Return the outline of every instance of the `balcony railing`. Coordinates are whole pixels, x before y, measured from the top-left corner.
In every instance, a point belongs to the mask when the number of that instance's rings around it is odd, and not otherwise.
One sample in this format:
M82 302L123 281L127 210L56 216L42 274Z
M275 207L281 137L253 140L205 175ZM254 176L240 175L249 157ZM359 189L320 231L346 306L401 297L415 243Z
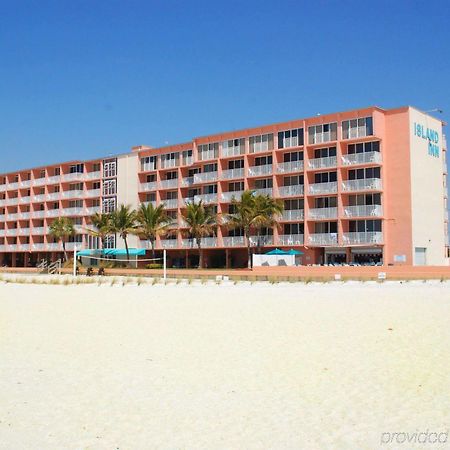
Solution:
M308 164L311 169L326 168L332 167L336 167L337 163L337 157L335 156L332 156L328 157L310 159L308 163Z
M45 183L42 184L57 184L61 182L62 180L62 176L58 175L54 175L54 176L47 177L47 178ZM65 181L70 181L70 179L66 179ZM69 174L72 175L74 174ZM81 175L80 173L79 175Z
M218 178L218 174L217 170L212 172L206 172L194 174L194 183L202 183L212 181L216 181Z
M253 191L254 191L256 195L262 195L273 196L273 188L254 188Z
M19 182L19 187L22 188L26 188L31 186L32 182L32 180L24 180Z
M141 164L141 172L145 172L156 171L157 169L156 164L154 163L143 163L145 164Z
M228 237L223 237L223 246L226 247L241 247L245 246L245 240L244 236L226 236Z
M244 154L245 152L245 146L236 146L234 147L228 147L226 148L222 147L222 149L221 153L222 157L238 156Z
M337 245L338 241L338 237L337 233L313 233L309 235L309 241L308 241L310 245Z
M149 191L155 191L157 188L157 182L148 182L146 183L141 183L140 186L139 190L142 192Z
M101 171L95 171L91 172L87 172L85 175L87 176L85 178L89 180L96 179L100 179L101 177Z
M288 235L279 235L278 237L278 241L279 245L286 246L294 246L303 245L304 241L304 235L302 234L290 234Z
M59 210L54 210L47 211L47 215L50 213L54 211L57 213L59 211L61 212L61 216L76 216L85 215L86 211L81 207L74 207L70 208L67 208Z
M197 195L194 197L195 202L197 203L201 200L202 202L207 204L212 203L217 203L217 193L213 193L209 194L205 194Z
M342 182L343 191L353 191L374 190L382 190L382 183L381 179L377 178L367 178L369 179L346 180Z
M332 219L337 218L338 212L338 211L337 207L332 207L328 208L315 208L309 209L309 218L312 219Z
M222 192L221 195L221 200L224 202L231 202L233 198L236 200L240 200L244 191L235 191L231 192Z
M179 165L179 159L177 158L173 159L162 159L161 162L161 169L171 168L178 167Z
M198 159L201 161L215 159L219 158L218 157L218 151L212 150L207 150L209 151L198 152Z
M167 200L162 200L162 201L167 209L174 209L178 208L178 199L165 199Z
M181 185L185 187L188 186L190 186L194 184L194 177L183 177L181 181Z
M225 179L232 179L243 178L244 176L244 168L237 168L235 169L231 169L222 171L222 178Z
M58 200L61 198L62 194L61 192L53 192L55 193L50 193L46 195L45 196L45 200ZM39 197L37 196L35 196L34 199L36 202L36 197ZM38 196L40 197L43 195L41 194L41 195Z
M86 191L80 190L67 190L69 191L64 191L60 193L61 197L64 198L81 198L84 196L84 192Z
M160 189L170 189L177 188L178 186L178 179L171 179L167 180L162 180L160 183Z
M84 173L78 172L74 172L76 173L63 174L62 177L62 181L66 182L71 181L80 181L84 179L85 175Z
M278 188L280 198L281 197L287 197L303 195L304 193L304 185L300 185L282 186Z
M277 172L280 173L289 173L303 171L304 167L304 162L302 161L289 161L291 162L287 162L279 163L277 166Z
M47 184L47 179L46 177L42 177L40 178L35 178L33 181L33 185L36 186L41 186Z
M34 195L33 197L33 201L36 202L41 202L45 201L46 197L46 195L44 194L37 194L39 195ZM59 197L59 193L57 193L58 195L58 199Z
M31 218L44 218L46 214L46 211L44 210L40 210L36 211L32 211L31 214Z
M182 163L184 166L193 164L194 160L193 156L188 156L181 159Z
M343 233L343 241L344 245L361 244L381 244L383 241L383 232L350 232L348 233Z
M44 243L34 243L36 244L32 244L31 249L35 251L41 251L45 250L46 244Z
M19 202L22 203L30 203L31 199L31 197L29 196L23 196L25 197L20 197Z
M381 217L383 214L383 210L381 205L358 205L354 206L343 206L344 215L347 217L363 217L370 216Z
M88 190L84 191L84 197L89 198L93 198L100 197L101 195L101 190L99 189L90 189L92 190Z
M50 210L47 210L46 212L46 216L49 217L58 217L60 214L61 209L54 209Z
M299 221L304 219L304 210L302 209L300 210L284 210L282 214L282 221Z
M32 230L32 234L35 235L44 235L48 233L48 228L46 227L34 227Z
M201 238L201 247L203 248L216 247L217 245L217 238L213 237L205 237ZM182 239L182 247L185 248L197 248L197 242L193 239Z
M318 183L310 184L309 187L309 193L312 194L337 193L337 182L325 182L323 183Z
M267 165L254 166L250 166L248 170L248 176L256 176L267 175L272 174L273 170L273 168L272 164L265 164Z
M93 207L87 207L85 210L85 214L90 216L96 213L101 213L101 207L99 206L95 206Z
M370 164L368 163L381 163L382 160L380 152L363 152L365 153L346 154L342 156L342 163L345 165Z
M262 235L260 236L250 236L250 245L259 247L267 245L273 245L274 241L274 239L272 235Z
M161 239L160 244L161 248L169 249L178 248L178 240L176 239Z

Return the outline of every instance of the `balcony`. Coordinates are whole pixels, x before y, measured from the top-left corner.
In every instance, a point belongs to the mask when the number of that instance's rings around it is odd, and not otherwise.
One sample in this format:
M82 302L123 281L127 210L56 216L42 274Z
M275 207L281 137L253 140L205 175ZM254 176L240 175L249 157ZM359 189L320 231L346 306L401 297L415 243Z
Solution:
M240 200L244 191L235 191L231 192L222 192L221 195L221 201L226 203L230 203L231 202L233 198L238 201L239 200Z
M48 194L45 196L45 200L58 200L60 199L62 195L61 192L56 192ZM34 198L35 199L37 196L34 197Z
M193 203L195 201L195 197L186 197L181 200L181 205L184 206L190 203Z
M146 206L149 206L147 205L152 204L153 207L156 207L157 202L155 201L145 201L142 203Z
M323 183L318 183L310 184L309 187L309 193L312 194L323 194L336 193L337 191L337 182L327 182Z
M199 161L202 161L216 159L218 158L218 151L212 150L207 150L209 151L198 152L198 157Z
M268 175L272 174L273 170L273 165L271 164L265 164L267 165L254 166L250 166L248 170L248 176L259 176Z
M5 184L0 184L0 192L5 192L7 189L7 185Z
M101 207L99 206L95 206L91 207L87 207L85 210L84 214L81 215L89 215L89 216L97 213L101 213ZM76 207L75 209L77 209Z
M154 163L143 163L145 164L141 164L141 172L145 172L156 171L157 169L156 164Z
M31 247L33 251L44 251L46 247L46 244L44 243L35 243L34 245L33 243Z
M87 172L85 175L85 178L89 180L97 179L101 179L102 178L101 173L101 171L95 171L91 172Z
M343 206L344 215L347 217L367 217L371 216L380 217L383 215L383 210L381 205L359 205L355 206Z
M366 152L362 153L348 154L342 155L342 161L343 165L353 165L368 164L373 163L380 164L382 161L381 152Z
M46 216L49 217L58 217L60 214L60 209L54 209L50 210L47 210L46 212Z
M294 221L300 221L304 219L304 210L302 209L300 210L284 210L281 217L281 221L287 222Z
M204 248L216 247L217 245L217 238L213 237L203 237L205 238L201 238L201 247ZM182 239L182 247L185 248L198 248L197 246L197 242L193 239Z
M26 188L31 186L32 182L32 180L24 180L19 182L19 187L22 188Z
M338 210L337 207L331 207L329 208L314 208L310 209L308 215L310 219L336 219L338 214Z
M81 198L84 196L84 192L86 191L80 190L67 190L69 191L64 191L60 193L61 197L64 198Z
M160 189L173 189L178 187L178 179L170 179L168 180L164 180L160 181Z
M228 237L223 237L223 246L226 247L241 247L245 246L245 240L244 236L226 236Z
M29 219L31 216L31 212L25 211L27 212L23 212L19 213L19 219Z
M19 183L17 182L11 182L13 183L8 183L7 191L8 190L15 190L19 188Z
M46 215L46 211L44 210L40 210L36 211L32 211L31 214L31 218L44 218Z
M383 241L383 232L351 232L343 234L343 245L367 244L381 244Z
M210 194L206 194L196 195L194 198L194 200L197 204L200 200L201 201L206 204L215 203L217 203L218 198L217 193L212 193Z
M178 199L165 199L167 200L162 200L162 203L164 203L166 209L177 209L178 207Z
M157 183L155 182L149 182L145 183L141 183L139 189L140 192L153 191L157 190Z
M46 195L44 194L40 194L33 196L33 202L41 202L45 201L46 197ZM59 197L59 192L58 194L58 199Z
M53 210L47 211L47 214L50 218L49 214L55 211L57 216L58 215L58 211L61 211L61 216L78 216L85 215L86 213L83 207L72 207L71 208L67 208L59 210Z
M164 249L170 249L177 248L179 247L177 239L161 239L160 243L160 247Z
M313 169L317 169L326 168L336 167L337 163L337 157L335 156L332 156L328 157L310 159L308 162L309 168Z
M36 186L42 186L46 184L47 184L47 179L46 177L43 177L39 178L35 178L33 181L33 185Z
M5 221L6 217L5 214L0 214L0 221Z
M46 227L34 227L32 230L32 234L35 235L44 235L48 233L48 228Z
M45 180L47 181L42 184L58 184L61 182L62 178L60 175L56 175L54 176L49 177ZM68 180L64 180L66 181L70 181L69 178ZM72 175L74 174L69 174ZM36 186L36 183L35 184Z
M90 190L85 190L84 193L84 197L87 198L96 198L101 196L101 190L99 189L92 189Z
M300 185L283 186L278 188L278 192L280 197L285 197L302 196L304 193L304 185Z
M179 166L179 159L177 158L175 159L162 159L161 162L161 169L174 168Z
M193 164L194 160L193 156L188 156L183 158L182 159L182 165L184 166Z
M5 231L5 235L8 236L18 236L19 234L19 229L17 228L13 228L15 229L6 229Z
M278 238L278 245L283 246L296 246L303 245L304 241L304 235L302 234L292 234L288 235L279 235Z
M183 177L181 181L181 186L186 187L192 186L194 183L194 177Z
M313 233L309 235L308 243L311 245L318 246L334 246L338 244L338 237L337 233Z
M244 178L244 168L237 168L235 169L230 169L222 171L222 179L233 179Z
M20 228L18 231L18 235L21 236L29 235L31 230L29 230L31 229L27 227L25 228Z
M17 220L19 219L19 213L9 213L7 217L7 219L8 221Z
M273 188L254 188L253 191L254 191L256 195L265 195L271 197L273 196Z
M239 156L244 154L245 152L245 146L235 146L233 147L228 147L226 148L222 147L221 154L222 157L226 157Z
M274 239L272 235L263 235L259 236L250 236L250 245L253 246L260 247L268 245L273 245L274 241Z
M302 161L290 161L292 162L287 162L279 163L277 166L277 172L280 173L289 173L303 171L304 167L304 162Z
M81 181L84 179L85 175L84 173L79 172L75 172L73 173L63 174L62 176L62 180L63 182L76 181Z
M218 179L218 174L217 170L212 172L206 172L194 174L194 183L202 183L206 182L215 181Z
M343 191L349 192L350 191L365 191L382 190L382 184L381 179L375 178L367 178L369 179L346 180L342 182Z

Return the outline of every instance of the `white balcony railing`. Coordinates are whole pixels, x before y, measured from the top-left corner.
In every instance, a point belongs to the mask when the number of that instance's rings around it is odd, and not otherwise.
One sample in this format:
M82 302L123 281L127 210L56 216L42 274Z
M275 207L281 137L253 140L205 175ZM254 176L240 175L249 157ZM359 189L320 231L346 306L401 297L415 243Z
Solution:
M64 191L60 193L61 197L64 198L81 198L84 196L84 192L86 191L80 190L67 190L69 191Z
M303 171L304 167L304 162L302 161L289 161L291 162L287 162L279 163L277 166L277 172L280 173L289 173Z
M28 212L23 212L19 213L19 219L23 219L25 220L30 218L31 216L31 212L30 212L26 211Z
M373 190L382 190L382 184L381 179L377 178L367 178L369 179L346 180L342 182L343 191L352 191Z
M304 210L302 209L300 210L284 210L282 214L282 221L299 221L304 219Z
M225 179L232 179L243 178L244 176L244 168L237 168L235 169L230 169L222 171L222 178Z
M76 216L85 215L86 213L86 211L81 207L73 207L69 208L65 208L60 210L53 210L47 211L47 214L53 211L57 211L55 212L61 211L61 216Z
M62 194L61 192L56 192L48 194L45 196L45 200L59 200L61 198Z
M178 179L170 179L168 180L164 180L160 181L160 189L173 189L178 187Z
M292 234L290 235L279 235L278 237L278 241L279 245L286 246L294 246L303 245L304 241L304 235L302 234Z
M99 206L96 206L92 207L87 207L84 212L84 215L89 215L89 216L97 213L101 213L101 207Z
M201 247L203 248L216 247L217 245L217 238L213 237L205 237L201 238ZM182 247L185 248L197 248L197 244L196 240L192 239L182 239Z
M101 177L101 171L94 171L92 172L88 172L85 174L85 178L90 180L95 179L100 179Z
M42 186L46 184L47 184L47 179L46 177L43 177L39 178L35 178L33 181L33 185L36 186Z
M162 248L169 249L177 248L179 247L177 239L161 239L160 243L160 247Z
M248 170L248 176L256 176L267 175L272 174L273 170L273 168L272 164L265 164L267 165L254 166L250 166Z
M309 187L309 193L312 194L334 193L338 192L337 191L337 182L325 182L323 183L318 183L310 184Z
M46 244L44 243L34 243L36 244L32 244L31 248L35 251L41 251L45 250L46 246Z
M19 202L22 203L30 203L31 199L31 197L29 196L23 196L25 197L20 197Z
M24 228L20 228L18 232L19 237L20 236L29 235L30 233L30 228L28 227Z
M173 159L162 159L161 162L161 167L162 169L178 167L179 165L179 159L177 158Z
M282 186L278 188L279 196L282 197L287 197L303 195L304 193L304 185L300 185Z
M222 157L226 157L237 156L241 155L245 153L245 146L240 146L228 147L226 148L222 147L221 154Z
M165 199L167 200L162 200L162 204L163 202L165 206L165 208L170 209L174 209L178 208L178 199Z
M46 195L44 194L39 194L34 196L33 197L33 201L36 202L41 202L45 201L46 197ZM59 192L58 194L58 199L59 197Z
M8 220L18 220L19 218L19 213L12 213L8 214Z
M233 198L236 200L240 200L244 191L235 191L231 192L222 192L221 195L221 200L224 202L231 202Z
M214 171L210 172L206 172L194 174L194 183L202 183L206 182L215 181L218 179L218 173L217 171Z
M150 191L154 191L157 190L157 183L155 182L148 182L146 183L141 183L139 189L142 192Z
M194 177L184 177L183 179L182 177L181 184L183 186L190 186L194 184Z
M188 156L186 157L185 157L181 159L182 163L182 165L189 165L193 164L194 160L193 156Z
M22 188L26 188L31 186L32 182L32 180L24 180L19 182L19 187Z
M348 154L342 155L342 163L345 165L370 164L368 163L381 163L382 159L380 152L367 152L363 153Z
M308 214L310 219L332 219L337 218L338 212L338 211L337 207L331 207L329 208L315 208L309 209L309 213Z
M16 229L8 229L4 230L7 232L5 232L6 236L18 236L19 234L19 229L15 228Z
M198 152L198 159L201 161L215 159L219 158L218 157L218 151L212 150L207 150L209 151Z
M54 209L50 210L47 210L46 212L46 216L49 217L58 217L60 214L61 209Z
M15 190L19 188L19 183L17 182L11 182L13 183L8 183L8 187L7 190Z
M53 175L55 176L47 177L47 178L45 183L42 184L57 184L61 182L62 178L60 175ZM68 179L64 181L70 181Z
M84 173L78 172L76 172L74 173L63 174L62 177L62 181L66 182L73 181L80 181L84 179L85 175Z
M48 228L46 227L34 227L32 230L32 234L35 235L44 235L48 233Z
M383 232L350 232L348 233L343 233L343 245L362 244L381 244L383 241Z
M358 205L354 206L343 206L344 215L347 217L363 217L370 216L381 217L383 214L383 210L381 205Z
M308 163L308 164L311 169L326 168L332 167L336 167L337 163L337 157L335 156L332 156L328 157L310 159Z
M93 198L100 197L101 195L101 190L99 189L90 189L92 190L88 190L84 191L84 197L89 198Z
M44 210L40 210L36 211L32 211L31 214L31 218L44 218L46 214L46 211Z
M210 194L206 194L196 195L194 198L195 203L197 203L201 200L202 202L207 204L212 203L217 203L218 197L216 193L212 193Z
M262 235L260 236L250 236L250 245L259 247L267 245L273 245L274 241L274 239L272 235Z
M256 195L262 195L273 196L273 188L256 188L252 190L254 191Z
M338 237L337 233L314 233L309 235L309 239L308 243L311 245L337 245L338 243Z
M223 237L223 246L226 247L241 247L245 246L245 240L244 236L226 236L228 237Z

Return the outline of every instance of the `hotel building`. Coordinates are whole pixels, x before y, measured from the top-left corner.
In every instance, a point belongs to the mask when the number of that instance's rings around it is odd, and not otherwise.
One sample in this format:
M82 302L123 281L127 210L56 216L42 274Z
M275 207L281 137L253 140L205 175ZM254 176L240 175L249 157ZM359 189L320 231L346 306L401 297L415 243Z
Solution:
M55 259L61 256L62 246L49 235L49 226L56 217L71 217L79 233L68 243L67 248L98 248L99 243L85 231L94 212L110 212L123 203L136 208L141 202L163 203L174 221L169 235L157 240L157 249L167 249L169 264L179 267L195 263L197 252L188 235L182 212L187 202L202 200L224 217L232 211L231 198L239 198L243 191L249 189L281 199L285 206L276 228L264 230L261 237L252 237L251 242L259 252L275 247L300 249L303 253L302 264L317 264L339 262L378 262L391 265L448 265L446 143L441 121L412 107L385 110L376 106L362 109L314 117L196 138L189 142L162 148L139 146L126 154L86 161L74 161L17 171L0 175L0 264L15 266L35 265L41 259ZM240 267L246 264L245 242L240 230L229 230L223 220L216 233L202 239L207 267ZM105 244L109 247L123 248L122 239L111 235ZM131 235L129 247L147 248L147 243Z

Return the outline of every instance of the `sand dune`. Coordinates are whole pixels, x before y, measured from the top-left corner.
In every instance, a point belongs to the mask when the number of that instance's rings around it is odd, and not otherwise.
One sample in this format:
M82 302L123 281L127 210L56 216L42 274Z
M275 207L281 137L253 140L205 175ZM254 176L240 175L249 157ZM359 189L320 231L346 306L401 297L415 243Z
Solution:
M382 432L447 431L450 425L450 284L437 282L369 283L350 282L339 284L279 284L116 286L79 285L73 286L0 285L0 449L91 449L126 450L157 449L334 449L421 448L419 444L390 445L381 443Z

